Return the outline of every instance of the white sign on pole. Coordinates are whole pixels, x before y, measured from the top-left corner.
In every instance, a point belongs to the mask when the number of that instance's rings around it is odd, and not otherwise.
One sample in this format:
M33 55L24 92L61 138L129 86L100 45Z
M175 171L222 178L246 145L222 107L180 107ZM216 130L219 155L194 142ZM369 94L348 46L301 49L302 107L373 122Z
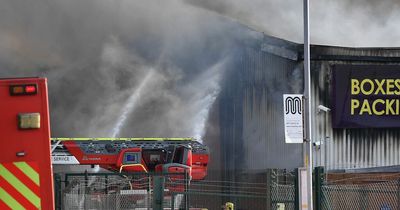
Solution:
M285 142L288 143L303 143L303 132L304 128L303 127L303 95L299 94L285 94L283 95L284 111L284 120Z

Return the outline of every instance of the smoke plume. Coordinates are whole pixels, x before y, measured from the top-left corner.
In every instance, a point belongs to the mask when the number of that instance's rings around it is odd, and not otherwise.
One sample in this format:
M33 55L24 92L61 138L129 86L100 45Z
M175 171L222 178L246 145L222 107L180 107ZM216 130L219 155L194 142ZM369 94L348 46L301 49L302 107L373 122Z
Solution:
M169 1L93 0L38 0L34 2L19 0L1 0L0 5L0 77L35 76L49 77L49 84L52 128L53 136L63 137L98 136L203 136L209 110L221 89L220 81L235 50L238 42L253 36L252 32L239 24L234 20L266 33L298 42L302 41L302 2L293 0L279 1L268 1L254 0L250 1L174 0ZM397 24L400 18L398 2L393 0L383 1L332 1L311 1L311 39L313 43L352 46L399 46L400 40L396 39L400 34ZM151 77L145 79L151 70Z
M392 0L377 1L371 0L337 0L333 1L327 0L312 0L310 3L310 29L311 43L316 44L364 47L396 47L400 46L400 40L396 37L400 37L400 31L398 27L400 20L400 1ZM268 34L300 43L303 43L303 1L295 0L253 0L249 1L235 0L187 0L193 5L213 11L236 20L257 30Z
M20 0L2 0L0 6L0 77L41 76L48 77L51 114L52 137L114 136L118 137L187 136L201 137L204 133L204 128L210 109L220 90L219 81L227 68L226 64L235 50L235 42L242 37L248 36L245 31L239 31L235 25L221 17L178 0L166 1L90 0L51 0L40 0L33 3Z

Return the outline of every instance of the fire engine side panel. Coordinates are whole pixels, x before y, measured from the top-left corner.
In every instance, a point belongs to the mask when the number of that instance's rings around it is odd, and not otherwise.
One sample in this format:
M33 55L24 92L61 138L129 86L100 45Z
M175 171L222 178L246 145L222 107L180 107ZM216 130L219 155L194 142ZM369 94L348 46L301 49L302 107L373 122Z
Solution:
M47 82L45 78L23 78L19 79L0 79L0 185L0 205L5 205L13 209L19 208L34 209L54 209L52 167L51 163L50 142L49 114L47 88ZM40 128L20 129L19 126L18 115L22 113L39 113L40 117ZM22 84L32 84L37 85L37 93L29 95L18 95L12 96L10 93L10 85L20 85Z

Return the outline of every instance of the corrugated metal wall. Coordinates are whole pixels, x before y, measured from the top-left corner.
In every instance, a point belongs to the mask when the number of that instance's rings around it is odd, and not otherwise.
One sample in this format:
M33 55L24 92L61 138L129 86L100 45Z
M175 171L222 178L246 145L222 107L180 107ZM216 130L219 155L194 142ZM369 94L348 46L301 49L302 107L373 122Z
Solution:
M314 164L318 166L324 166L328 169L349 169L400 165L400 129L332 129L330 112L318 112L316 108L319 105L330 107L331 93L331 84L332 66L336 64L361 64L366 65L370 64L379 65L400 65L398 57L400 54L400 50L396 49L391 49L367 48L361 49L329 47L316 46L312 48L313 59L312 64L312 78L313 113L315 113L314 124L314 141L323 144L314 147Z
M225 85L219 99L220 121L223 157L225 170L264 170L267 168L294 168L302 165L302 145L294 144L285 144L284 139L282 97L283 93L299 93L303 92L303 75L301 66L297 60L293 60L293 57L297 56L297 51L293 51L290 48L278 48L268 43L269 48L265 50L255 47L244 47L244 50L238 53L234 69L230 71L225 79ZM289 55L289 58L285 58L284 55ZM225 178L229 177L228 173Z
M286 93L303 93L303 63L301 57L302 46L285 41L265 36L263 40L257 40L243 45L238 52L230 70L224 79L224 84L219 100L219 120L221 147L221 165L225 179L235 180L232 171L251 170L262 170L268 168L295 168L303 165L303 144L284 144L282 95ZM311 69L312 79L313 119L313 141L320 145L314 147L314 166L324 166L328 169L349 169L382 166L400 165L400 129L332 129L330 113L322 112L318 113L316 107L321 104L330 108L332 66L336 64L361 64L400 65L400 49L365 48L361 49L323 46L312 46L311 51L312 56Z

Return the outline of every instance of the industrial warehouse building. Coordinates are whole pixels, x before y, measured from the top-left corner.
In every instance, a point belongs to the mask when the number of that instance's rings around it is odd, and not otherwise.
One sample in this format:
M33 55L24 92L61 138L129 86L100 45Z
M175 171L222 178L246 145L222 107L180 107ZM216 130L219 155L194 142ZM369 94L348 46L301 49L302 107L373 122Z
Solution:
M255 209L275 209L280 201L284 200L288 209L295 209L295 176L287 177L295 169L303 166L303 144L285 144L284 125L283 94L302 94L304 90L303 45L273 37L252 30L242 26L237 26L244 32L252 35L238 38L236 45L232 46L233 58L229 60L228 67L222 80L220 92L211 110L203 142L209 146L210 152L209 172L205 182L193 182L191 186L195 192L203 192L212 194L194 194L190 200L190 205L218 209L224 202L231 201L240 209L248 207ZM400 82L400 74L397 69L400 65L400 49L392 48L354 48L313 45L311 49L312 124L313 128L312 138L313 142L313 166L323 166L329 172L359 173L364 172L377 172L382 174L390 172L399 172L400 158L399 154L400 148L399 114L400 104L396 98ZM376 209L387 204L394 207L397 200L393 199L391 203L383 203L375 202L376 206L368 205L359 197L365 197L366 192L353 187L350 191L345 187L332 193L328 188L325 202L332 206L349 203L354 205L334 209ZM268 169L287 169L288 173L276 174L273 181ZM390 183L372 189L376 191L390 187L400 189ZM374 201L378 201L387 194L376 196ZM396 197L398 191L393 190L391 198ZM351 79L356 79L353 89L350 83ZM371 103L364 105L365 99L371 99ZM349 115L357 115L364 114L353 119ZM261 196L257 198L251 197L257 193ZM253 187L263 192L254 192ZM358 207L364 203L366 208ZM243 194L248 197L240 199ZM287 197L276 197L287 194ZM320 109L321 105L328 109ZM342 202L346 196L348 201Z
M316 205L322 205L322 209L377 209L388 206L395 210L398 205L398 173L400 169L400 118L399 113L400 105L398 96L400 85L400 54L399 48L357 48L311 45L311 79L313 162L314 167L322 166L326 171L322 190L316 193ZM304 94L303 45L272 37L259 33L254 40L241 43L230 69L224 79L223 87L210 115L210 123L205 142L210 148L211 157L209 179L216 179L234 182L248 182L267 183L267 201L259 200L241 200L236 197L222 198L215 203L233 201L240 206L256 206L260 208L266 203L266 209L276 209L280 203L284 202L287 209L296 209L295 169L304 166L303 153L304 144L285 144L283 94ZM228 184L227 188L220 189L235 193L238 189L234 184ZM270 173L271 169L281 169L274 172ZM378 193L390 189L388 193Z
M242 43L241 50L237 52L231 70L224 79L225 82L210 119L217 128L217 132L205 138L211 149L212 159L219 163L212 163L211 169L221 169L224 179L235 180L235 175L244 172L259 172L267 168L286 168L291 169L303 166L303 144L286 144L284 139L283 108L283 94L302 94L304 85L303 58L303 45L275 38L259 33L256 39L251 42ZM348 69L355 72L361 72L359 76L363 78L370 76L372 82L377 78L388 78L393 79L393 92L396 88L394 84L395 78L400 78L400 74L396 72L400 66L400 49L394 48L356 48L325 46L311 46L311 70L313 130L313 142L314 166L323 166L328 170L352 170L381 167L381 170L394 169L396 165L400 165L400 132L398 128L400 124L400 119L395 110L396 102L390 102L393 107L392 116L378 116L364 110L366 117L358 119L358 124L354 120L348 125L332 125L332 118L338 118L339 112L344 112L342 105L336 101L339 97L334 97L339 86L347 86L342 74L338 74L335 85L334 77L335 71L344 71ZM323 111L317 109L320 105L332 109ZM384 101L386 96L381 93L377 93L375 98L380 95ZM395 100L396 95L392 94L389 98ZM366 88L369 92L371 87L367 84ZM380 107L376 109L381 111L385 108ZM218 143L214 139L221 139Z

